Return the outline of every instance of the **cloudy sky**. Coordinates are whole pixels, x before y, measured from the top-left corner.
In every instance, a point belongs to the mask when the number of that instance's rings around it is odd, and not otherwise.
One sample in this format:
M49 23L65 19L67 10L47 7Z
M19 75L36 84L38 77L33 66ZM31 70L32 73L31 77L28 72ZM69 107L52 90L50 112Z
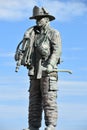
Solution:
M73 74L71 75L67 73L59 73L59 80L58 85L59 89L58 94L58 103L59 117L58 122L57 129L62 130L87 130L87 56L87 1L85 0L0 0L0 130L21 130L28 127L27 121L28 107L28 97L29 81L26 68L20 67L19 73L15 73L15 68L16 64L14 60L14 55L16 48L17 44L22 40L24 33L26 29L36 24L34 20L27 19L32 16L32 10L35 5L40 6L44 6L50 13L56 17L56 20L51 22L51 26L60 31L62 42L62 56L61 58L64 62L59 65L59 69L69 69L73 71ZM42 126L41 130L44 129L44 120L42 120Z

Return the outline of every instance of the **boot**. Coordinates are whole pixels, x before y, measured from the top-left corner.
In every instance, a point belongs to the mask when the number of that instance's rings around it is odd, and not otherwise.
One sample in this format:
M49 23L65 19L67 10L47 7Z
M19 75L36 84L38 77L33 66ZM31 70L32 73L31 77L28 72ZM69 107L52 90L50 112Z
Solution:
M28 130L39 130L39 128L30 127Z
M55 127L51 125L50 125L46 127L45 130L55 130Z
M34 127L30 128L29 129L27 128L22 130L39 130L39 128L32 128Z

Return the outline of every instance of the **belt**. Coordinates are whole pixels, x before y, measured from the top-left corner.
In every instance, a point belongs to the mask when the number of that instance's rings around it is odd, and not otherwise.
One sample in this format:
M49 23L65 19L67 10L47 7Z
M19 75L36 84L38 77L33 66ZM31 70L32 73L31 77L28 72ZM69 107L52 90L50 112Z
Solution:
M47 73L46 71L42 71L42 77L50 76L57 77L57 72L55 72Z

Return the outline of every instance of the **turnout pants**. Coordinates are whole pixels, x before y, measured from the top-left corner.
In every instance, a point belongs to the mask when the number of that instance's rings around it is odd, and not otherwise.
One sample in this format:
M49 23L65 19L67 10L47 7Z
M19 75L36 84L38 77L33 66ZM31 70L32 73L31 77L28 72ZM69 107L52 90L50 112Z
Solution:
M29 128L32 127L36 128L40 128L41 126L42 115L42 111L44 111L44 115L45 123L46 126L53 125L55 128L57 121L57 104L56 100L57 96L57 79L58 78L50 76L52 77L43 77L40 79L30 79L30 88L29 93L30 91L29 98L29 114L28 118Z

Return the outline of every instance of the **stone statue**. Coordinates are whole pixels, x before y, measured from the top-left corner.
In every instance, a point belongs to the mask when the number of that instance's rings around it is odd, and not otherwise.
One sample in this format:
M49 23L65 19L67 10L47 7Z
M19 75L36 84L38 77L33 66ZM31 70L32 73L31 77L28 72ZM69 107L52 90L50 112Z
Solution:
M36 21L36 25L28 29L27 30L24 35L23 39L18 45L16 50L15 59L17 62L16 73L18 70L20 65L24 65L28 70L28 75L30 78L29 98L29 113L28 120L29 128L26 130L39 130L40 126L41 127L42 113L44 110L44 115L45 123L46 127L45 130L54 130L56 129L58 114L56 98L57 100L57 89L58 91L57 84L58 78L57 69L59 62L60 64L61 48L61 40L60 33L56 30L50 27L50 21L54 20L56 18L55 17L49 14L45 8L40 8L36 6L33 9L33 16L29 18L31 19L35 19Z

